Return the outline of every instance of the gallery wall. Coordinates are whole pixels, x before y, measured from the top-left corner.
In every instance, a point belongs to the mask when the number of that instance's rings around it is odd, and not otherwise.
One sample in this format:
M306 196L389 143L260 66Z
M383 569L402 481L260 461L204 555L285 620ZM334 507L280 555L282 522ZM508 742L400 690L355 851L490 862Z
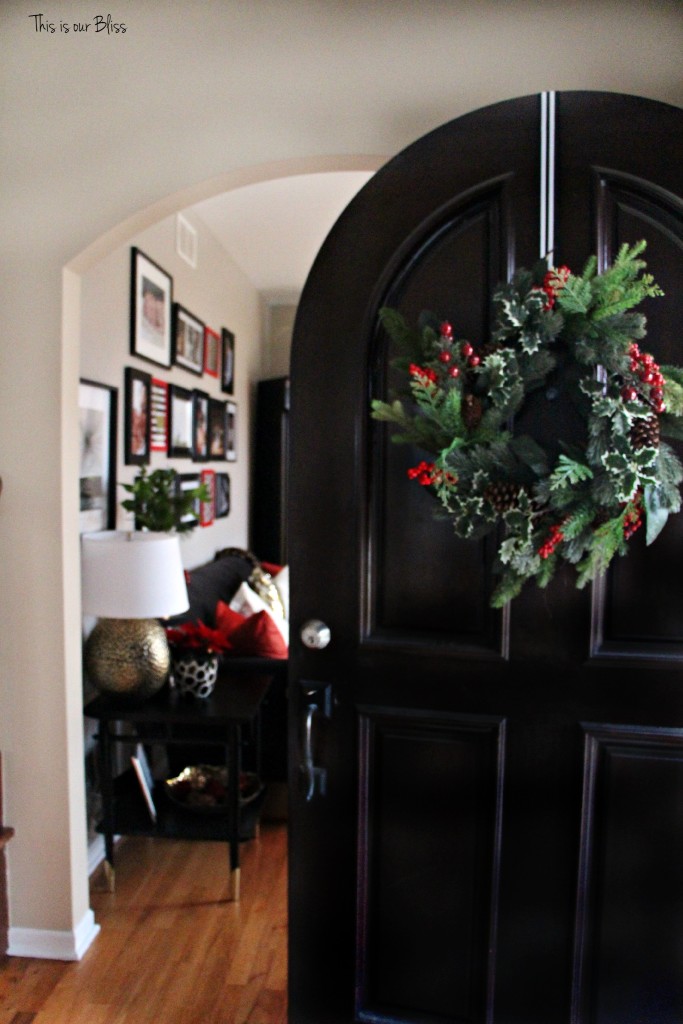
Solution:
M210 458L198 461L188 457L171 457L168 452L149 449L148 471L169 467L186 476L207 469L229 475L230 513L181 537L181 549L185 568L192 568L212 558L215 552L226 546L249 546L249 506L250 446L254 383L262 374L262 313L259 295L241 270L233 263L201 220L187 213L182 216L196 232L196 267L191 266L176 250L177 218L172 216L140 234L89 270L82 278L82 342L80 356L80 377L118 388L116 483L116 529L133 529L132 516L120 504L128 496L121 485L131 483L140 470L137 464L126 464L124 420L126 415L125 368L131 367L173 386L204 392L217 401L234 402L237 412L234 458ZM204 371L201 376L182 365L173 364L168 368L131 352L131 250L133 246L150 258L172 279L173 299L219 334L226 327L235 337L233 393L224 392L220 362L217 378Z

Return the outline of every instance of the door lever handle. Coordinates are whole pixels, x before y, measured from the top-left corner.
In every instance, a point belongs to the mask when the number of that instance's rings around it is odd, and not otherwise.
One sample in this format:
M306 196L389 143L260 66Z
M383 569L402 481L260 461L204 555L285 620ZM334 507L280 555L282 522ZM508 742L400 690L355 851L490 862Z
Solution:
M314 744L314 722L316 717L325 719L331 717L331 686L327 684L313 683L306 681L301 681L301 685L305 692L307 700L304 706L303 739L303 759L299 766L301 774L305 777L306 787L306 801L310 802L316 794L320 796L326 796L327 769L315 763Z
M313 747L313 721L316 715L322 714L315 705L310 704L307 708L304 729L304 759L300 766L300 770L306 777L307 784L306 801L311 801L317 789L320 796L324 796L326 792L327 769L314 764Z

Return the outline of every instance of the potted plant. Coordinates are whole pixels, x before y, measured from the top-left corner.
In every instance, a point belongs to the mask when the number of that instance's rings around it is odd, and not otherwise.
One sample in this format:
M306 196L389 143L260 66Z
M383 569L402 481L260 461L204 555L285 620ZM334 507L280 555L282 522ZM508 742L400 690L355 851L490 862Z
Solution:
M226 637L218 630L210 628L200 620L165 628L172 659L173 682L180 692L203 698L208 697L213 690L218 672L218 658L230 645Z
M183 491L178 485L178 472L173 469L156 469L149 474L144 466L132 484L122 484L123 489L132 496L121 502L122 507L134 515L136 529L158 532L169 532L188 533L196 527L197 520L193 513L196 501L210 501L210 493L206 484L201 484L195 488Z

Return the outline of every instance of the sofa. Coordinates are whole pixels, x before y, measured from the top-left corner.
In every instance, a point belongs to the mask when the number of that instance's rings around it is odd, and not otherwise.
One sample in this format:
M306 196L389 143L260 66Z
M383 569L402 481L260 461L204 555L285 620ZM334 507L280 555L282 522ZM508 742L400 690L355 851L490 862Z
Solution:
M288 568L260 562L256 555L244 549L228 548L217 552L213 560L185 572L190 608L166 623L169 627L200 621L210 628L219 628L226 615L233 630L227 634L232 646L219 658L219 679L246 671L272 674L271 688L264 704L261 720L261 773L266 782L285 782L287 775L287 703L286 698L289 597L288 590ZM210 735L206 735L208 747L191 753L197 762L211 763ZM251 627L260 623L265 629ZM190 752L185 751L182 755L185 759Z

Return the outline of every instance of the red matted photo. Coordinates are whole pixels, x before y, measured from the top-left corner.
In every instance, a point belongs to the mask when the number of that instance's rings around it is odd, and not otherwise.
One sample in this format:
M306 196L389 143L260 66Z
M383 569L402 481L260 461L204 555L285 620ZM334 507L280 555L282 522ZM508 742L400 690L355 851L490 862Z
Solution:
M220 351L221 345L221 336L215 331L207 326L205 326L204 339L204 372L209 375L214 377L218 377L219 373Z
M150 450L164 452L168 451L168 383L152 376L151 385L150 431Z

